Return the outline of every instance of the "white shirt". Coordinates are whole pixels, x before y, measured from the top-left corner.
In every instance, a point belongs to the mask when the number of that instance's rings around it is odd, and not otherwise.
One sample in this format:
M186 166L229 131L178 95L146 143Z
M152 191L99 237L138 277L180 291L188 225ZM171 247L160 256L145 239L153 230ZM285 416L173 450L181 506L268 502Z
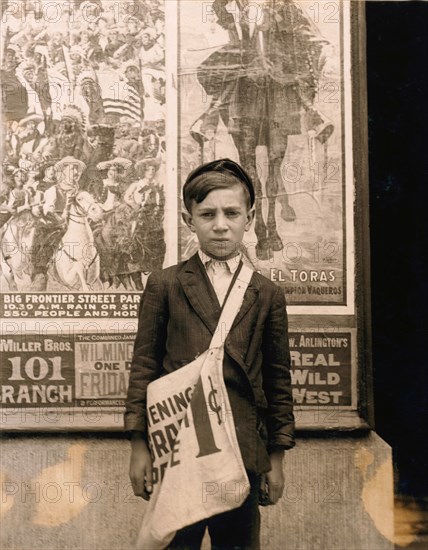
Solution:
M220 305L223 305L224 300L235 273L239 266L242 257L241 253L227 260L222 261L211 258L201 250L197 251L206 270L217 296Z

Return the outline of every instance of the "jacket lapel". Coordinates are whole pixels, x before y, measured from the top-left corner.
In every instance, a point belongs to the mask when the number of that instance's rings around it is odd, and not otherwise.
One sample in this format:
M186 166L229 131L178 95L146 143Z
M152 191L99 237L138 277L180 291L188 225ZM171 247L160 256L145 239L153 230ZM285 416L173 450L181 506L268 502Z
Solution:
M194 310L213 335L216 328L220 314L220 307L214 291L211 286L207 275L197 253L187 261L184 268L177 276L185 294Z
M215 293L209 281L208 276L197 253L187 261L185 267L177 276L182 287L192 307L213 335L217 325L221 309L215 295ZM259 289L253 283L253 278L246 291L242 305L233 323L232 328L236 326L243 318L251 308L258 296Z
M250 309L254 303L258 296L258 289L253 284L251 280L245 293L242 305L236 317L232 326L232 329L240 322Z

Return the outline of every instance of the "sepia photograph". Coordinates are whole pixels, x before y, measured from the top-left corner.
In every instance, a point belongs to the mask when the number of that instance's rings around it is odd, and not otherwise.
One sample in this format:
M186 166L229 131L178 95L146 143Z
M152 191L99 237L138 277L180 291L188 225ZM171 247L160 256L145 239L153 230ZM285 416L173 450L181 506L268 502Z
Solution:
M426 187L426 69L428 2L371 0L1 0L0 56L2 101L0 115L0 400L1 550L249 549L272 550L421 550L428 546L427 421L425 340L426 336L426 233L423 228Z

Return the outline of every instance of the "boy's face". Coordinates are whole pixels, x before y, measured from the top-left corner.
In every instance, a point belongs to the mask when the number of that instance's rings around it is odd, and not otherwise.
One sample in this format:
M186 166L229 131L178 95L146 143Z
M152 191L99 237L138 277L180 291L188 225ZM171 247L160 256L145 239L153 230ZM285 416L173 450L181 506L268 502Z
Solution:
M239 253L239 246L242 241L245 231L249 230L254 217L254 211L248 209L244 191L240 185L233 185L227 189L216 189L210 192L201 203L192 202L191 214L183 213L183 219L192 232L196 233L202 250L208 255L216 259L224 260L232 257Z

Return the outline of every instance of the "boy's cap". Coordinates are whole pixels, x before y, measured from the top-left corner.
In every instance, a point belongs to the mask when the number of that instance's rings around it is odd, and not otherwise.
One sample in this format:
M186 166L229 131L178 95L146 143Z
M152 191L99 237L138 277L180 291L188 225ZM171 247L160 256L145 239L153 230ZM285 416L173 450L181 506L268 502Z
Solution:
M242 182L248 190L250 197L250 205L253 206L255 201L255 196L254 187L251 179L245 170L237 163L227 158L209 162L198 167L188 174L183 189L192 181L203 174L211 172L216 172L221 174L230 175Z

